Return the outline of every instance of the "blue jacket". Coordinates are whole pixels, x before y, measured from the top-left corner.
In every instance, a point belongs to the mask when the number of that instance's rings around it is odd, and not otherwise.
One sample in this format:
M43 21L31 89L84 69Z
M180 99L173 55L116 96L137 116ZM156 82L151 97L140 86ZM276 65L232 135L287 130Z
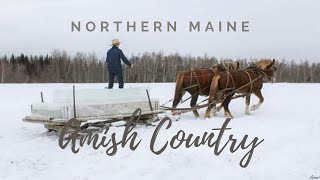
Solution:
M109 71L113 71L117 72L118 71L122 71L121 60L126 64L129 66L131 66L131 62L125 57L121 49L120 50L117 46L113 46L109 51L108 49L106 60L107 65L108 63L108 69Z

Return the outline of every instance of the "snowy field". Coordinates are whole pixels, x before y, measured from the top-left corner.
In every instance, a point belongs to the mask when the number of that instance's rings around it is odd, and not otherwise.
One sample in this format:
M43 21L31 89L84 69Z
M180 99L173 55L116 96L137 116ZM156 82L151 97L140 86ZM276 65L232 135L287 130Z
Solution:
M215 156L212 148L205 146L173 149L169 147L160 155L153 154L150 150L150 139L155 127L138 126L135 130L142 141L136 150L132 151L127 147L118 150L115 156L106 156L104 147L95 151L91 146L82 147L78 154L73 154L69 148L61 149L58 144L59 137L54 133L47 133L42 125L21 122L23 117L30 114L30 103L40 102L40 91L44 93L45 101L50 101L54 89L72 89L72 84L8 84L0 85L0 111L1 115L0 138L0 179L55 179L136 179L140 180L147 179L228 179L237 180L241 179L266 180L275 179L306 180L312 176L320 176L320 95L320 84L265 84L262 92L265 98L264 104L256 111L249 115L245 115L244 99L238 99L231 102L230 107L231 112L235 118L229 123L228 127L233 128L225 133L227 138L230 134L241 140L243 136L248 134L250 142L255 136L264 141L255 149L250 163L247 168L240 167L239 162L247 151L241 149L232 154L227 147L220 156ZM201 135L205 132L209 132L214 128L220 128L225 119L222 110L217 116L210 119L203 119L204 110L200 110L201 118L195 120L192 113L183 114L178 121L174 121L170 129L162 129L159 134L159 144L169 141L180 129L189 134ZM167 84L126 84L126 88L144 86L151 87L151 98L158 98L162 104L173 97L174 83ZM107 84L76 84L76 88L103 88ZM125 127L113 127L108 134L115 131L120 138ZM251 104L258 102L256 97L251 99Z

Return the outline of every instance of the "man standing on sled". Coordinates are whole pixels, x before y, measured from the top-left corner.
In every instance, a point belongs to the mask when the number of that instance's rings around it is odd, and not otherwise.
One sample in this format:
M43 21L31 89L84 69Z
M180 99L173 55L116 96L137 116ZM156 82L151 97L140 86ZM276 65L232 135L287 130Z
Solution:
M108 89L112 89L113 87L114 82L114 78L116 75L119 82L119 88L123 88L124 86L123 75L122 71L123 72L121 64L121 60L127 65L130 67L134 67L133 66L129 60L125 57L121 49L119 49L120 42L119 39L113 39L112 42L112 47L107 53L106 62L108 66L109 78L109 82Z

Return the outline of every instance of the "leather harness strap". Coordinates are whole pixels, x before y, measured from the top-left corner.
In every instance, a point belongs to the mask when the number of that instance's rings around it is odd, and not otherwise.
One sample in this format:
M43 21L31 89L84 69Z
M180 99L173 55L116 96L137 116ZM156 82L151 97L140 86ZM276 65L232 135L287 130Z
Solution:
M229 74L231 74L227 71L226 71L228 75L227 76L227 81L225 89L227 89L229 82Z
M193 76L192 75L194 75L194 77L195 77L197 82L197 86L199 87L199 92L201 89L201 85L196 74L193 69L192 67L191 69L191 73L190 82L190 86L192 82L192 78Z
M199 90L201 90L201 85L199 81L197 76L193 70L193 72L195 77L198 85L199 86Z
M228 79L230 75L231 79L232 82L233 88L235 88L233 77L229 71L226 71L228 75Z
M250 93L252 93L253 85L252 79L250 75L247 71L243 71L248 75L250 82Z

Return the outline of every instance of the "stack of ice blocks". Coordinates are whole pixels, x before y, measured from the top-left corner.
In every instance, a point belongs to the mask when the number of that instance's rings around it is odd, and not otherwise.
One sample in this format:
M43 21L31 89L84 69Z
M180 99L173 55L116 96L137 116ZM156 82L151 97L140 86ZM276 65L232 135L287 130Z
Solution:
M151 110L146 92L146 88L128 88L124 89L80 89L75 91L75 95L76 113L77 117L90 117L103 116L118 115L132 113L139 107L142 111L142 112ZM72 89L70 90L59 90L54 92L53 99L53 103L42 103L32 104L32 116L43 116L52 118L63 119L69 119L74 116L73 97L73 93ZM156 100L150 100L153 107L153 110L157 110L159 106L159 102Z

